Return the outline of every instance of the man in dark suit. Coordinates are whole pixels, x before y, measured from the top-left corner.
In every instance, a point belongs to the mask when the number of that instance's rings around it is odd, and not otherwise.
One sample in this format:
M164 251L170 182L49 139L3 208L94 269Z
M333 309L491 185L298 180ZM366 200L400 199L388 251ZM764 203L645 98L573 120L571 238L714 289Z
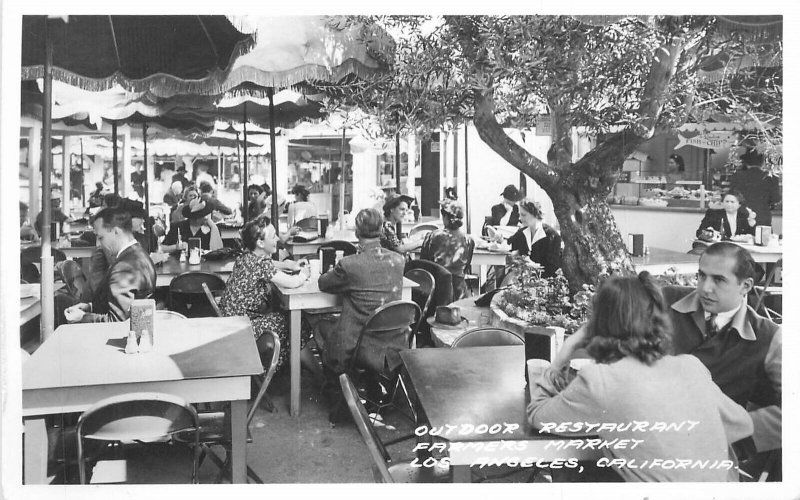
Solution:
M137 241L132 232L131 214L121 207L102 209L93 219L93 225L98 245L115 258L99 287L94 294L91 303L79 303L69 308L65 313L69 321L94 322L112 322L128 320L130 313L130 307L133 300L151 297L155 289L156 275L154 265L148 254Z
M523 195L514 185L507 185L501 194L503 198L503 202L499 204L492 206L490 220L487 220L487 225L495 225L516 226L519 222L519 210L516 203L522 199Z
M691 354L699 358L709 370L714 381L726 395L749 410L754 424L754 436L737 444L737 451L741 459L757 460L760 453L781 448L782 331L780 326L757 314L747 303L747 294L752 289L757 267L749 253L741 247L731 242L718 242L708 247L700 258L697 288L669 286L663 288L664 297L671 306L669 310L673 327L673 348L676 354Z
M380 237L383 220L382 214L374 208L360 210L355 219L356 235L359 239L360 253L342 258L335 267L320 277L318 283L322 292L341 294L343 299L342 311L338 321L321 320L317 325L317 342L322 352L323 363L327 369L337 374L344 372L354 352L358 338L370 314L380 306L402 298L403 273L405 261L402 255L380 247ZM398 350L408 348L400 331L397 336L381 336L380 340L365 335L360 348L360 365L370 368L377 372L388 372L400 365Z

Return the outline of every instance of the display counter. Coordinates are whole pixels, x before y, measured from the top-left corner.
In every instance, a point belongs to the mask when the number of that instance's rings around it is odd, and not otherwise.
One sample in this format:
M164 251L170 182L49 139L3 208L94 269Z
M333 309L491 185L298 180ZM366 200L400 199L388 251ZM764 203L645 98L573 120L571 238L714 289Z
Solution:
M627 234L644 234L644 242L646 246L678 251L687 251L691 249L695 233L706 210L698 207L653 207L634 205L610 205L623 238L627 240ZM773 233L782 234L782 211L773 211L772 221Z

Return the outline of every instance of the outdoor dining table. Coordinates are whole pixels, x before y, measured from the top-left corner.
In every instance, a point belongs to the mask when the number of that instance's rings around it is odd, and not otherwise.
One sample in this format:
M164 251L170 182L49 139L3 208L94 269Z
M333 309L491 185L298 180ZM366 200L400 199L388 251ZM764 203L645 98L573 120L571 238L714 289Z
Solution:
M67 258L73 259L90 258L96 246L63 246L58 241L54 241L51 246L56 249L64 253ZM40 243L21 243L21 249L24 249L35 246L40 246Z
M525 361L524 346L473 347L450 349L412 349L399 352L403 363L403 376L415 393L419 414L419 426L426 425L428 429L449 429L445 426L457 426L455 432L442 432L433 438L447 446L454 482L471 482L470 466L516 456L523 460L528 458L549 461L560 459L594 460L602 456L598 450L582 450L574 447L559 449L553 442L568 440L572 438L541 434L527 423L526 408L529 398L524 377ZM478 426L500 427L503 432L461 432L471 426L477 431ZM505 444L514 442L514 451L510 451Z
M299 288L285 288L275 285L276 295L284 308L290 312L289 324L290 332L290 377L291 381L290 402L290 415L295 416L299 415L300 407L300 353L301 317L303 309L319 309L340 306L342 302L341 296L337 294L330 294L319 290L317 279L312 278ZM411 288L418 286L414 281L403 278L402 300L411 300Z
M99 401L108 397L136 392L158 392L176 395L191 403L230 401L232 452L232 483L246 483L246 406L250 396L251 376L264 372L248 317L226 317L165 320L157 319L154 328L154 347L151 352L139 354L125 354L125 346L130 323L80 323L59 326L22 366L22 412L25 433L24 454L24 484L41 484L47 481L47 435L43 420L46 415L84 411Z
M506 263L506 258L510 255L510 251L490 250L486 248L476 248L473 252L471 265L479 267L479 281L481 286L485 281L489 266L504 266ZM411 252L414 259L418 259L422 250L418 248Z
M674 268L677 273L682 274L688 274L695 273L698 268L698 256L690 253L651 247L648 254L641 256L632 256L631 261L637 272L647 271L653 275L658 275L665 274L668 269Z
M186 272L195 271L199 271L208 272L219 276L225 280L231 275L236 258L233 257L220 260L201 260L200 264L189 264L188 261L184 262L180 262L178 258L171 255L167 260L155 266L156 272L156 287L168 286L174 277Z

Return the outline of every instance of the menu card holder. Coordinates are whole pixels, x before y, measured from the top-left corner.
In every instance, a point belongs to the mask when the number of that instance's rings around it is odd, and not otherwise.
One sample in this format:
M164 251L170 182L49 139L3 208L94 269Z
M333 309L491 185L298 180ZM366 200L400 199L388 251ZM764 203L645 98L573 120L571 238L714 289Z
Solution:
M130 331L135 331L138 340L141 336L145 330L152 333L154 341L155 335L154 328L155 300L151 299L135 299L131 305L130 314Z
M755 236L754 241L755 245L761 246L765 246L770 244L772 233L772 226L758 225L755 228Z
M334 267L335 263L336 252L334 248L330 247L321 247L319 251L320 253L320 261L322 265L322 272L323 274L327 272Z

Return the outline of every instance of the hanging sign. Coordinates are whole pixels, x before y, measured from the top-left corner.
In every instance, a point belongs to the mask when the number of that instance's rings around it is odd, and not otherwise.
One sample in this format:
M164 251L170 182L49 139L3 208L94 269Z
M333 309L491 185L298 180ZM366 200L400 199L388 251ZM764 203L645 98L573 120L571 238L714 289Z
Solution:
M551 115L538 115L536 118L536 129L535 136L551 136L552 126Z
M731 132L723 131L716 131L712 132L708 132L689 138L685 137L684 135L678 134L679 144L673 149L678 149L688 145L704 149L715 149L729 146L735 142L736 138L736 134Z

